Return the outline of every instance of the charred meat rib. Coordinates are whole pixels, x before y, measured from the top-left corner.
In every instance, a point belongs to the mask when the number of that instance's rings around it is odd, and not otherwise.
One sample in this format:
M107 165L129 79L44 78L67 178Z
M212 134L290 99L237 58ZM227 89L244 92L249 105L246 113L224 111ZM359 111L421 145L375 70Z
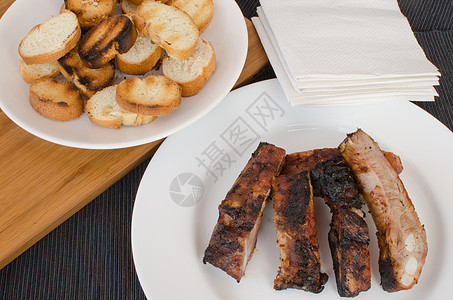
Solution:
M273 189L272 193L274 213L275 228L277 232L277 245L280 249L281 264L276 278L274 281L274 289L279 290L290 288L296 288L315 293L321 292L328 278L327 274L320 272L320 259L318 242L316 232L314 209L313 195L308 172L301 172L303 173L282 175L276 177L273 182Z
M328 238L336 280L338 294L343 297L356 297L360 292L369 290L371 286L371 278L370 259L368 247L370 241L368 228L364 218L364 214L362 210L354 208L341 208L333 210L331 223Z
M381 276L381 283L384 290L391 292L411 288L418 281L427 253L427 247L426 234L424 228L421 224L405 188L394 168L385 157L376 142L360 129L353 133L349 134L339 147L344 158L355 173L372 216L377 228L377 236L380 253L379 258L379 269Z
M321 149L308 150L303 152L298 152L287 154L285 159L285 163L282 169L281 174L296 174L305 171L309 171L319 163L327 160L339 154L338 149L334 148L323 148Z
M279 172L283 164L285 155L285 150L270 144L264 143L260 143L245 167L224 199L219 206L219 217L216 225L213 231L209 244L204 254L203 262L211 264L221 269L231 276L239 282L244 274L246 266L252 255L256 244L257 235L259 230L262 214L267 202L267 198L271 190L272 180Z
M324 148L288 154L281 174L294 173L305 170L310 171L311 180L314 194L324 198L332 213L331 226L328 237L335 273L338 292L340 296L353 297L370 288L371 282L370 260L368 247L369 243L369 234L367 225L364 219L365 214L361 210L362 202L352 173L337 148ZM389 153L389 157L394 158L395 156Z
M319 163L327 160L335 156L339 156L339 150L336 148L324 148L320 149L308 150L307 151L288 154L285 159L285 163L282 169L281 174L296 174L303 171L308 171L310 170ZM395 170L398 174L402 172L403 168L400 157L392 152L381 151L390 164Z
M318 164L312 168L310 174L314 183L315 191L321 195L332 212L332 217L328 239L331 252L336 279L337 286L337 290L340 296L347 297L354 297L363 291L367 291L371 286L371 280L370 257L368 246L370 241L368 228L364 218L366 216L361 209L362 203L352 172L338 150L331 158Z

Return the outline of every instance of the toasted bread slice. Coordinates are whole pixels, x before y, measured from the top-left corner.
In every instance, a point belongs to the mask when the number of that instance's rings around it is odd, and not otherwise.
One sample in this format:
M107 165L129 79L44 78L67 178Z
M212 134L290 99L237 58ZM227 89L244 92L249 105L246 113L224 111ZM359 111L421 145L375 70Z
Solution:
M209 25L212 19L214 8L213 0L194 0L190 1L184 0L160 0L160 2L165 4L174 6L180 9L188 14L194 21L198 28L201 34ZM137 9L138 5L144 1L142 0L121 0L121 6L123 13L134 13Z
M114 58L118 54L126 53L134 44L137 36L137 32L133 23L126 15L115 15L102 21L85 34L81 39L79 45L78 52L83 62L90 68L99 68Z
M145 0L129 0L129 2L133 4L138 6L139 5Z
M67 121L78 118L83 113L84 107L84 102L77 88L73 84L65 82L58 82L51 78L43 78L35 81L29 86L29 100L32 107L41 115L47 118L59 121Z
M116 102L116 93L117 85L109 86L98 92L87 101L86 109L87 115L90 121L99 126L118 129L123 125L127 125L136 126L150 123L156 119L156 116L146 116L126 111Z
M138 36L134 45L128 52L121 54L117 55L116 60L118 68L123 72L127 74L134 75L143 75L152 70L160 58L163 51L161 47L153 43L149 37L142 37Z
M121 0L120 3L121 8L123 13L126 14L131 14L135 13L136 10L138 6L139 5L135 4L128 0Z
M53 61L48 63L42 64L37 64L29 65L24 62L21 58L19 58L20 64L20 71L21 75L25 82L30 83L38 79L47 77L54 78L60 74L57 61Z
M208 27L212 19L214 11L214 7L213 0L193 0L189 1L185 0L167 0L162 2L176 7L182 10L192 17L200 32L201 33Z
M119 105L128 111L141 114L157 116L167 114L171 112L180 105L181 99L181 87L176 83L167 77L160 75L152 75L142 79L136 77L123 80L118 85L116 95L116 99Z
M182 96L187 97L195 95L201 90L216 68L216 58L214 49L211 43L205 41L200 38L192 55L187 60L178 60L168 57L164 58L162 65L163 74L176 82L182 87Z
M75 47L79 40L81 35L81 29L75 14L69 11L65 11L57 16L51 18L40 24L33 27L29 33L24 38L19 45L18 51L23 60L27 64L44 64L58 59Z
M64 12L71 11L67 9L65 4L64 1L60 8L60 13L59 11L60 14ZM80 23L79 24L80 26Z
M115 66L112 60L105 64L100 68L96 69L92 69L85 66L80 58L78 54L77 47L58 60L58 67L60 71L68 81L72 82L88 98L94 95L95 93L112 84L115 77Z
M162 47L170 57L183 60L189 58L194 50L199 37L199 32L198 28L191 17L186 13L178 8L150 0L144 0L138 7L134 15L134 22L141 35L150 37L152 41Z
M83 31L86 31L100 23L103 20L113 15L115 10L116 4L116 0L65 0L65 8L73 12L77 15L80 25Z

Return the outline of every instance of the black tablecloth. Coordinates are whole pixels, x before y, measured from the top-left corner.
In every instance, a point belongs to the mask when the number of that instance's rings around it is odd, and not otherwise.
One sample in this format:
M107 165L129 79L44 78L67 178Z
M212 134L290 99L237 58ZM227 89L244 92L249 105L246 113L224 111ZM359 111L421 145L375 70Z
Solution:
M70 218L0 271L0 299L145 299L134 269L130 240L132 212L136 193L142 176L150 160L144 162ZM399 4L402 12L408 19L420 44L423 48L428 58L438 67L442 75L438 89L439 96L435 102L417 102L418 105L433 115L449 128L453 130L453 6L450 0L400 0ZM249 18L254 16L259 0L236 0L245 16ZM276 77L272 69L269 65L254 78L254 82Z

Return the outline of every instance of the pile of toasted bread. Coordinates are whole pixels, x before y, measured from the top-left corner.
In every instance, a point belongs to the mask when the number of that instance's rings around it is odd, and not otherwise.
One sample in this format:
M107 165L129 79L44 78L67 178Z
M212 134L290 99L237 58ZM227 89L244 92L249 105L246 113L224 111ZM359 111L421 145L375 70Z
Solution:
M33 108L44 117L59 121L66 121L78 118L86 111L89 120L100 126L119 129L122 125L139 125L151 123L158 116L169 114L180 105L182 97L194 96L201 90L216 68L216 56L212 44L202 39L199 35L210 25L214 8L213 0L121 0L118 4L116 0L64 0L59 14L32 28L19 44L20 64L20 71L23 78L30 86L30 102Z

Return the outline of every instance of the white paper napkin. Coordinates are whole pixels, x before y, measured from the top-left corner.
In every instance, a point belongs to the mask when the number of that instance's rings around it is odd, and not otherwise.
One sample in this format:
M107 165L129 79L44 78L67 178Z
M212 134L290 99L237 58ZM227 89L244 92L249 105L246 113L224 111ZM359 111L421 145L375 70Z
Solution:
M439 71L427 58L417 42L406 18L401 13L395 0L363 0L359 1L349 0L336 1L330 0L319 0L315 1L305 0L260 0L261 6L257 10L259 18L252 19L274 70L290 101L295 105L313 105L318 103L323 105L362 102L398 100L418 100L433 101L436 94L433 86L438 84Z

